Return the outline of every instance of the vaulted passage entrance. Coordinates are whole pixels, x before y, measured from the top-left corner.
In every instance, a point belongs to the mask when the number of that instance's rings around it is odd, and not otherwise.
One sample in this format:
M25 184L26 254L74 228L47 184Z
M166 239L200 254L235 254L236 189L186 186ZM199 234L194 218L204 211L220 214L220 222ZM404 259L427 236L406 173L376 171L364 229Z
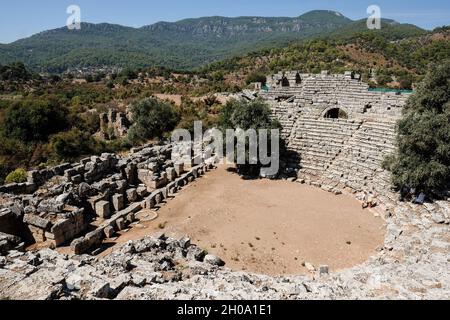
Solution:
M348 119L348 114L343 110L339 108L332 108L334 109L330 109L325 115L324 118L335 119Z

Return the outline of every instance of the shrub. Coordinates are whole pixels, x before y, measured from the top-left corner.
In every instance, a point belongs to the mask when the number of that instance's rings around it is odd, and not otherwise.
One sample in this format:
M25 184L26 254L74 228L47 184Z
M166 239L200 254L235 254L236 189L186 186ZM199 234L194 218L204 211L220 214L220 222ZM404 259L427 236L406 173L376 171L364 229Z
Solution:
M60 133L52 136L50 143L51 157L58 161L64 160L69 161L76 160L79 156L85 155L96 154L101 148L100 143L91 136L89 132L81 131L76 128L69 131Z
M264 86L266 83L267 79L265 74L256 72L248 75L246 79L246 84L248 85L255 82L261 82Z
M378 85L383 86L384 86L391 82L392 81L392 77L388 75L384 74L381 74L377 76L377 81Z
M0 65L0 80L15 80L13 81L22 80L29 80L31 77L31 75L26 68L22 62L15 62L10 65L4 66Z
M213 107L216 102L216 98L213 96L209 96L204 101L200 100L196 101L192 101L191 99L183 97L180 105L177 110L180 120L176 128L186 129L193 133L194 131L194 123L197 121L201 121L204 129L208 129L216 125L216 118L213 114Z
M68 125L67 115L68 111L63 107L58 106L52 102L40 100L24 100L24 101L16 103L7 109L3 123L3 129L6 137L21 140L25 142L44 141L52 134L56 133L65 129Z
M178 122L178 116L170 103L162 102L154 98L147 98L133 105L131 109L133 121L133 125L130 129L129 136L129 140L134 144L146 141L153 138L163 138L164 134L173 130Z
M14 172L9 173L5 179L5 183L7 184L12 183L22 183L27 181L27 172L23 169L19 168L13 171Z
M439 192L449 188L450 178L450 60L439 66L433 65L423 81L418 87L416 93L411 96L404 109L402 118L398 124L398 136L397 140L398 150L397 154L387 158L384 164L386 168L392 171L394 184L398 187L409 186L428 193Z

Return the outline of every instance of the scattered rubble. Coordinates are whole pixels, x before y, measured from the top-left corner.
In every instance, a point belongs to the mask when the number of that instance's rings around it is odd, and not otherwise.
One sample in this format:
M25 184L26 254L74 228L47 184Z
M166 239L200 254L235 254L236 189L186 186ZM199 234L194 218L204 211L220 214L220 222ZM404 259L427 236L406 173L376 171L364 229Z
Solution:
M151 209L162 204L167 197L201 176L213 167L216 160L209 151L208 158L201 158L197 165L191 158L185 163L173 163L172 158L173 145L166 145L150 145L133 149L128 157L121 157L108 153L83 159L78 163L61 165L53 168L29 172L27 186L33 186L32 190L24 190L15 184L0 187L3 205L0 214L0 231L17 238L26 243L46 243L48 247L57 247L69 244L74 253L79 254L87 253L99 247L106 238L110 238L118 231L124 230L136 220L135 214L142 209ZM17 241L8 240L2 247L7 248L14 247Z

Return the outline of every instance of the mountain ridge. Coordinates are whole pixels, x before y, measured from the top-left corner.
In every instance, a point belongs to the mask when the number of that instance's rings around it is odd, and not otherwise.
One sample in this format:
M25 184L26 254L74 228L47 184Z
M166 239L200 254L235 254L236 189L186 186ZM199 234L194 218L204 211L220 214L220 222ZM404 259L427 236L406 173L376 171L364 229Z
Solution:
M329 35L356 22L335 11L325 10L314 10L296 17L260 17L256 16L228 17L216 16L184 19L176 22L159 22L138 28L106 23L82 23L81 30L70 30L65 27L44 31L27 38L21 39L9 44L0 44L0 61L7 63L22 61L28 66L37 71L61 72L71 68L109 66L134 67L159 66L181 70L190 70L212 62L249 52L256 49L285 46L294 41ZM415 32L422 32L416 26Z

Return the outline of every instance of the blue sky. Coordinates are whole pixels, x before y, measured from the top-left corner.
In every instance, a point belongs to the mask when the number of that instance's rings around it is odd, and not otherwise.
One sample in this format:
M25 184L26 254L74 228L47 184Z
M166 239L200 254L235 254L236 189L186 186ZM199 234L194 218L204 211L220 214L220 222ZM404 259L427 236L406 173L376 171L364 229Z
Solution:
M359 19L367 16L366 11L368 6L373 4L380 5L382 12L382 17L395 19L400 22L413 23L427 29L432 29L437 26L450 25L450 0L444 0L337 0L69 0L1 0L0 5L0 43L8 43L31 35L38 32L63 26L67 19L66 8L73 3L81 7L82 22L91 22L95 23L106 22L136 27L150 24L159 21L175 21L185 18L216 15L227 16L297 16L314 9L326 9L338 11L352 19Z

